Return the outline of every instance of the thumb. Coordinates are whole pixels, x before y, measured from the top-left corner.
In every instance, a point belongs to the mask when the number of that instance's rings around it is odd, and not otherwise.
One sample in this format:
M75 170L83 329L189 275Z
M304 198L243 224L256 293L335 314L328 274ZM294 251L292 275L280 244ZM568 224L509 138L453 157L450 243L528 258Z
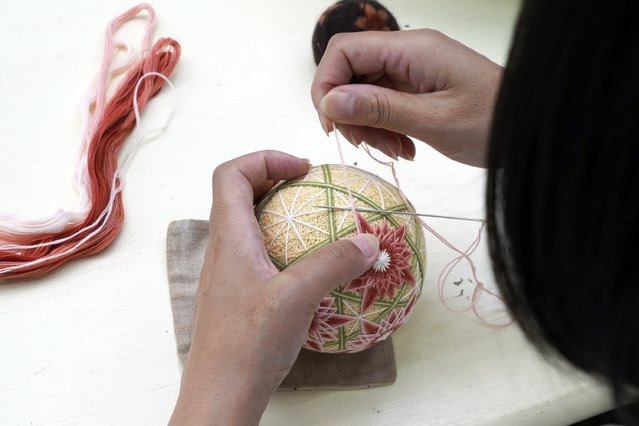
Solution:
M370 234L359 234L351 238L339 240L324 247L284 269L278 276L288 286L294 283L295 289L304 292L306 296L318 301L330 291L336 287L358 277L371 268L378 258L379 242L375 236Z
M420 105L414 95L378 86L365 84L340 86L333 89L322 98L320 105L321 112L332 121L339 124L348 124L386 129L401 134L414 134L422 123L424 112L424 105Z

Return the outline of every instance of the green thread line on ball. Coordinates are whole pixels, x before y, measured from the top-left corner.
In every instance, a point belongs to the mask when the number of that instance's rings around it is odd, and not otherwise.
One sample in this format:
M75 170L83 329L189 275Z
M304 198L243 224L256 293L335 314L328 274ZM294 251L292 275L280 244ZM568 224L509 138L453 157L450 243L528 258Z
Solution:
M271 255L269 253L269 257L278 270L282 270L288 265L285 265L281 262L279 261ZM293 261L292 263L294 263Z
M277 190L293 187L321 187L327 190L327 206L334 206L334 190L347 196L348 192L343 186L333 183L330 169L328 165L322 165L321 167L324 178L328 182L290 181L282 184ZM334 215L334 210L328 209L330 239L315 246L302 254L289 265L294 263L305 256L345 236L355 232L357 226L351 225L337 232ZM352 193L352 196L373 209L400 212L409 210L407 205L400 205L384 209L373 201L357 193ZM386 213L369 215L368 220L374 222L383 218L396 228L400 226L396 219ZM425 275L424 266L420 255L416 255L411 257L417 264L420 276L419 289L421 293ZM421 253L422 249L420 237L415 241L407 234L404 239L415 253ZM377 319L381 318L397 306L397 303L405 293L406 286L404 285L399 297L383 304L389 303L389 305ZM269 255L276 267L283 269L286 265ZM421 227L415 222L414 234L418 238ZM343 314L343 305L339 302L337 308L339 314ZM339 334L339 340L343 343L343 333ZM356 299L361 303L361 296ZM373 304L379 306L378 301ZM344 327L339 327L341 332ZM345 294L340 292L340 296ZM268 201L272 199L272 195Z
M335 207L337 199L336 193L346 198L349 192L347 188L352 177L349 172L366 175L374 184L383 203L393 200L398 201L397 188L375 175L359 169L348 166L346 172L329 165L321 165L301 179L282 182L272 189L256 206L256 216L260 221L268 206L274 199L278 191L289 188L304 187L325 189L327 207ZM371 321L378 323L395 309L406 307L411 300L410 292L415 291L415 298L422 290L425 278L425 261L422 256L425 247L422 226L415 220L406 220L405 224L410 232L407 232L404 239L414 253L411 260L411 269L419 281L419 287L403 282L396 296L389 300L377 300L372 304L382 311L371 312L365 316ZM309 254L343 237L356 232L355 222L338 230L339 226L344 224L346 218L342 217L338 220L335 209L327 209L327 240L319 243L302 253L293 261L289 265L294 263ZM325 343L324 347L342 352L347 350L348 342L361 333L360 327L352 326L341 326L336 330L338 338L334 341ZM355 293L344 293L340 291L343 285L330 293L335 299L336 312L343 315L345 311L356 308L349 303L362 304L362 297ZM351 202L357 200L364 205L376 210L393 210L399 212L411 211L414 207L408 202L389 208L381 208L377 203L358 192L352 192ZM390 212L365 215L367 221L373 223L383 219L396 229L401 225ZM272 263L281 270L285 268L284 262L276 259L268 253ZM335 184L334 178L342 174L341 184ZM388 194L391 198L384 198L384 194ZM305 179L318 179L309 181Z
M269 254L272 261L279 270L283 269L287 266L295 263L304 257L313 252L343 237L351 234L356 231L356 225L350 225L336 232L336 235L328 240L318 244L305 252L301 253L299 257L287 265L284 264ZM418 241L415 241L407 234L404 238L408 245L410 246L414 253L421 253L422 249L421 244L421 239L417 238ZM419 269L419 274L422 278L420 281L420 289L421 291L425 273L421 256L417 255L412 256L412 260L416 262ZM400 226L396 220L387 214L375 214L368 217L372 221L376 221L377 219L384 218L397 228ZM399 208L405 209L405 206L398 206L387 210L398 209L395 211L404 211ZM374 206L379 210L379 206Z
M333 296L352 302L361 303L361 297L352 295L354 293L345 293L338 290L333 290L329 293ZM403 307L409 303L409 299L403 302L399 302L394 305L394 301L399 298L395 297L397 298L389 300L388 301L384 300L379 300L374 302L374 306L385 307L394 306Z
M333 183L299 181L288 184L284 187L318 187L327 189L327 193L330 192L331 196L330 204L327 204L327 210L329 213L329 218L333 217L335 210L329 207L334 207L332 194L333 190L339 192L345 195L348 195L348 190L343 187ZM400 212L409 210L408 206L404 204L387 208L383 208L373 201L360 194L353 192L352 196L365 204L370 208L376 210L395 211ZM400 226L398 222L393 218L391 214L383 213L378 213L370 217L384 217L396 228ZM331 231L335 232L332 228Z
M322 165L321 167L324 179L328 184L326 192L327 196L327 205L331 207L334 206L334 197L333 190L335 186L332 181L331 171L328 165ZM334 215L335 211L331 209L328 213L329 225L329 233L330 231L329 239L331 243L337 240L336 236L338 233L336 227ZM343 327L339 327L338 334L339 350L345 350L346 348L345 332ZM336 308L338 314L343 315L344 311L343 301L336 297Z
M300 181L298 182L292 182L285 187L315 187L324 188L331 191L335 190L348 196L348 190L343 187L333 183L319 182L314 182ZM382 209L374 202L362 195L356 192L352 192L352 197L362 202L368 206L372 209L383 210L390 210L394 208ZM329 209L334 205L327 205L326 210L330 210L331 213L334 213L335 209ZM404 205L398 205L401 206L406 206Z
M410 286L403 283L401 290L396 297L388 301L382 300L377 300L373 302L373 306L382 307L386 308L377 316L373 317L375 321L380 320L382 318L395 308L400 307L405 307L410 302L407 300L400 302L407 290ZM335 297L338 304L337 308L339 313L343 314L344 308L341 300L347 300L351 302L362 303L362 296L356 296L352 293L347 293L341 292L338 288L330 292L331 295ZM419 292L421 293L425 277L422 269L419 260L415 260L420 271ZM277 268L281 270L286 266L281 263L271 256L269 256ZM319 249L321 247L315 247L312 251ZM299 260L302 256L290 264L292 264ZM419 256L413 256L413 258L419 258ZM330 243L326 243L321 245L324 246ZM413 269L416 265L413 262ZM346 336L347 338L352 336Z
M324 344L323 346L326 348L339 348L339 344L336 340L336 342L329 342Z
M392 300L392 304L381 312L378 316L374 317L375 318L374 322L378 322L379 321L384 317L389 314L392 310L396 308L399 301L404 295L406 290L406 289L411 286L404 284L401 289L398 295L395 299Z
M347 343L345 332L344 330L344 326L340 326L338 332L338 339L339 349L342 350L346 349L346 341ZM343 300L341 298L337 298L335 299L337 311L339 314L343 314L344 308Z
M382 318L388 315L393 309L398 308L405 307L409 302L408 300L404 302L400 303L398 302L405 293L405 291L408 286L403 286L400 294L396 298L389 302L386 302L389 306L376 316L372 316L369 321L379 324ZM355 330L346 336L347 341L355 337L359 334L357 330ZM374 306L378 306L382 303L375 303ZM344 328L345 330L346 326L340 326L340 329Z
M322 185L318 182L312 182L316 185L305 185L304 181L292 183L290 187L303 186L325 187L330 195L329 204L326 205L333 208L334 202L333 191L337 191L355 198L377 210L387 210L408 211L408 206L404 205L384 209L375 202L357 193L350 192L342 186L333 183L330 169L328 165L321 165L325 180L328 185ZM374 318L375 322L379 321L397 307L398 303L404 295L409 285L403 284L399 293L383 311ZM334 210L330 209L329 214L329 224L331 232L331 240L333 241L333 233L339 234L345 231L344 235L348 235L356 230L356 226L354 225L347 227L340 232L335 229ZM421 253L421 240L418 232L415 232L418 242L413 241L409 235L405 235L405 240L409 245L414 253ZM396 228L400 227L399 223L394 218L387 214L378 214L369 216L369 221L376 221L383 217ZM419 255L415 255L411 258L416 259L419 270L420 280L420 292L424 277L424 269ZM344 340L345 326L341 326L338 331L339 349L345 349ZM338 314L343 314L343 299L340 297L336 297ZM372 178L379 179L375 176L367 173ZM379 304L374 302L373 307ZM360 304L362 299L360 296L359 300Z
M290 181L281 181L273 186L264 196L257 204L254 209L254 212L258 221L261 217L265 206L272 200L279 190L285 188Z
M336 184L328 184L320 182L307 182L301 181L299 182L292 182L289 184L285 184L285 187L319 187L327 189L327 193L331 192L331 199L327 205L329 207L333 207L332 200L332 194L334 190L346 195L349 192ZM374 202L360 194L352 193L353 197L367 205L372 209L381 210L385 210L408 211L408 207L404 205L383 209ZM357 226L354 225L344 228L338 233L337 238L333 239L333 235L331 235L331 242L335 241L343 236L347 235L355 230ZM400 226L398 222L389 214L378 214L377 217L383 217L396 228ZM420 249L414 241L408 235L404 238L414 252L421 253ZM334 209L327 209L329 212L330 233L334 233ZM419 267L422 275L424 268L420 256L413 256L418 258ZM402 208L406 210L398 210ZM375 216L368 216L371 218ZM349 232L343 232L347 230Z
M322 165L321 167L324 178L327 184L326 189L327 204L330 208L334 206L334 198L333 189L335 186L332 181L331 176L330 170L327 165ZM336 241L336 237L337 231L335 225L335 219L334 215L335 211L332 209L328 212L329 228L329 238L331 242ZM293 187L298 186L293 184L288 187Z

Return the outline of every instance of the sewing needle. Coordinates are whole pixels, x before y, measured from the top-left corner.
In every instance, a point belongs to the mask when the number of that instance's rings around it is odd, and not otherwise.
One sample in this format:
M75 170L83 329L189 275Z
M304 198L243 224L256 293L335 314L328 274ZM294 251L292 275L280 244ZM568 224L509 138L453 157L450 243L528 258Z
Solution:
M447 219L469 221L481 222L485 222L484 219L464 217L459 217L443 215L408 212L389 210L379 210L367 208L359 207L355 207L355 211L362 212L384 214L393 214L428 217ZM332 210L347 211L352 211L351 207L323 206L312 206L315 208L320 208Z

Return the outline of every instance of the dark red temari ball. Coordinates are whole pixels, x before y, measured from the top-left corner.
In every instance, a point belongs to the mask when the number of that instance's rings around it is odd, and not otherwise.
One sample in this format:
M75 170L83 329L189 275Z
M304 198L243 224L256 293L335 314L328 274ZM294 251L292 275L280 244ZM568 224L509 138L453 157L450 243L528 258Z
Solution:
M399 30L399 26L393 15L383 6L379 2L371 0L341 0L330 7L321 15L315 28L312 39L312 43L315 63L319 64L331 37L335 34L345 32L354 32L371 30L378 31L395 31Z

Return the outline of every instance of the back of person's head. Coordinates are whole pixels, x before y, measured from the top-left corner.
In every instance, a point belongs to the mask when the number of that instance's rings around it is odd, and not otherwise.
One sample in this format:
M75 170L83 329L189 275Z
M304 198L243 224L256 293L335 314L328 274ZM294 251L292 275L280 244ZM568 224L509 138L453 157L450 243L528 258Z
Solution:
M599 2L576 0L527 0L524 4L517 26L496 109L492 132L487 193L489 242L496 278L512 314L531 340L548 353L558 353L580 368L610 382L618 403L631 395L639 384L639 135L639 2L635 0Z

